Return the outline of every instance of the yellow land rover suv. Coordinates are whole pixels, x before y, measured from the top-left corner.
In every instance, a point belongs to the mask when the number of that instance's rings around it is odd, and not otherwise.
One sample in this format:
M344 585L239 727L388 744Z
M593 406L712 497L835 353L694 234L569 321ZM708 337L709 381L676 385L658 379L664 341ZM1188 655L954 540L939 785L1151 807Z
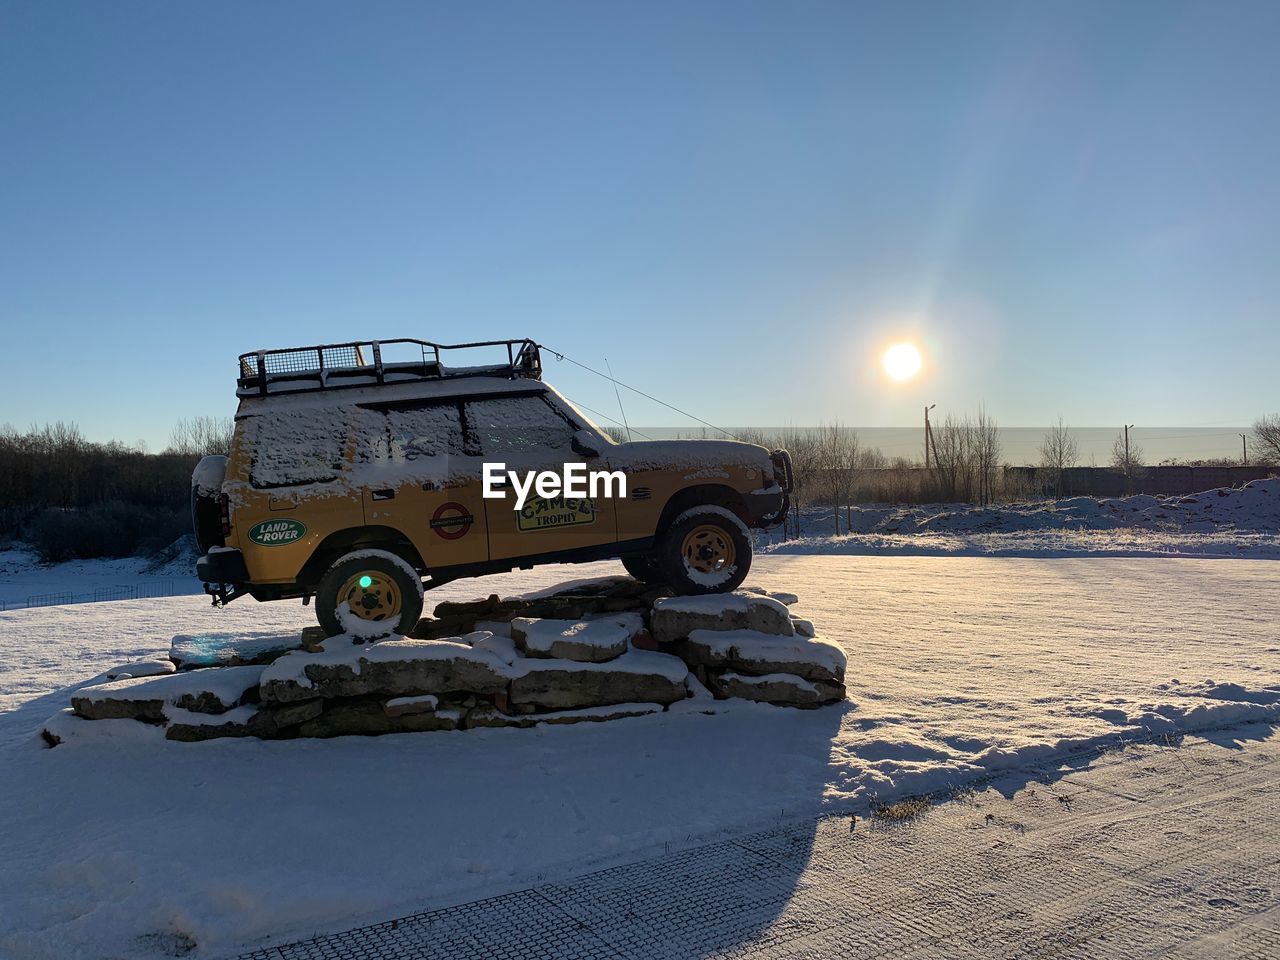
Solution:
M740 586L752 561L749 528L781 524L789 505L791 470L788 454L734 441L690 440L617 443L543 381L539 346L529 339L452 345L402 339L259 351L240 356L235 430L229 457L205 457L192 476L193 521L201 552L196 571L217 604L248 594L259 600L315 597L317 617L327 634L410 631L421 614L423 590L454 579L553 563L619 558L631 575L685 594L720 592ZM534 486L531 476L547 472L591 477L587 496L576 484ZM442 362L445 352L487 350L495 362L455 367Z

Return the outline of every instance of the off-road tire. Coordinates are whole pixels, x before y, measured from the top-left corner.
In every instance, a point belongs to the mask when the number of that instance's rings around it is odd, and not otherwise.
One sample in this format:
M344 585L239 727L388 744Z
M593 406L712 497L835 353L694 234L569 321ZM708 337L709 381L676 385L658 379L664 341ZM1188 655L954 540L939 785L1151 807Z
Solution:
M654 559L666 585L677 595L697 595L732 591L742 584L751 567L751 544L744 525L725 508L717 506L693 507L681 514L660 537ZM722 569L724 577L717 579L716 574L696 571L686 557L691 537L701 537L709 541L708 548L732 553L732 560Z
M421 615L423 604L421 580L411 574L408 569L389 555L379 555L380 551L359 550L344 556L331 565L322 577L316 592L315 601L317 619L326 636L336 636L347 632L339 618L338 609L344 598L338 595L349 581L367 571L373 579L381 577L393 582L399 593L399 617L387 618L385 635L395 634L406 635L415 627Z
M667 582L665 575L661 570L653 554L646 554L621 557L621 561L628 574L642 583L653 585L663 585Z

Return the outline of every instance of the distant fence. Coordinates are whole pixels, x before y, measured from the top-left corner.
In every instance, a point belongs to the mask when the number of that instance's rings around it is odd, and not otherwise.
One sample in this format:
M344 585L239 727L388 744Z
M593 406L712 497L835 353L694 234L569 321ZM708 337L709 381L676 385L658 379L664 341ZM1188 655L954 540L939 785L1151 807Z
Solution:
M23 600L0 601L0 610L44 607L80 603L143 599L186 595L189 591L191 581L177 578L143 581L133 584L97 587L92 592L78 593L67 591L30 595Z
M1140 493L1165 496L1190 494L1219 487L1239 486L1254 480L1280 476L1280 466L1152 466L1140 468L1131 481L1115 468L1087 467L1072 467L1062 471L1061 491L1055 490L1054 472L1042 467L1005 467L1006 475L1020 478L1028 488L1068 496L1114 497Z

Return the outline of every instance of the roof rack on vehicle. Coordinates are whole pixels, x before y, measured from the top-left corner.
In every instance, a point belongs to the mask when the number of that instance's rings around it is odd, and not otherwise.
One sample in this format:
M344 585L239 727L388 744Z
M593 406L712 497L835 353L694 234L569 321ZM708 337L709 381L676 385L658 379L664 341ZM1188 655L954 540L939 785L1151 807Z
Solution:
M414 339L400 339L361 341L249 352L239 356L238 395L245 396L293 393L470 376L541 379L542 370L538 343L528 339L484 341L458 344L442 344ZM442 361L442 352L504 347L507 361L470 366L448 367Z

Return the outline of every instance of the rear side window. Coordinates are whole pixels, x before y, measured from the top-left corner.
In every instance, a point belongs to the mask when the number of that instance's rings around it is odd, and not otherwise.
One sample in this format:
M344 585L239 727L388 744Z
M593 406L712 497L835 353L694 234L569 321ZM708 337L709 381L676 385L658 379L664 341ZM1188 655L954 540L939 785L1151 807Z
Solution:
M435 405L406 409L392 409L387 412L392 460L416 461L422 459L464 454L464 438L460 410L456 404Z
M251 455L251 482L256 487L268 488L334 481L342 470L346 431L346 411L341 408L308 408L306 409L274 411L246 418L242 429Z
M481 455L487 457L532 450L547 449L569 453L576 428L541 396L527 396L470 401L466 405L467 423L478 442Z

